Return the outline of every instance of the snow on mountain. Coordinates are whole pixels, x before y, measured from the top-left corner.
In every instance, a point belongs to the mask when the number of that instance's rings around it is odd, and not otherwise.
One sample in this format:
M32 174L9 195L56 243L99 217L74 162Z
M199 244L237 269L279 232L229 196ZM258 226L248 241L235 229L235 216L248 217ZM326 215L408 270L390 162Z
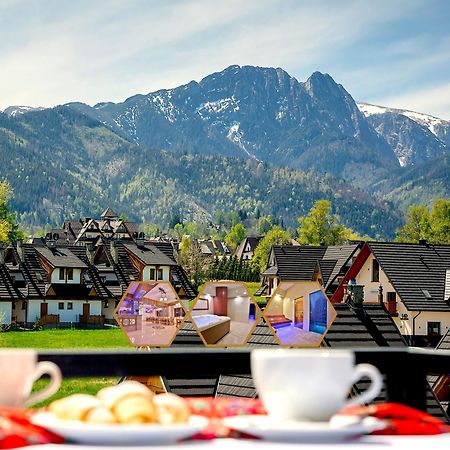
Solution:
M437 135L438 132L437 129L440 126L450 126L450 122L433 116L408 110L392 108L365 103L359 102L358 101L357 105L361 112L367 117L375 114L392 113L400 114L405 116L413 120L420 125L427 127L433 134Z
M36 111L40 111L46 109L42 107L18 106L9 106L2 112L5 114L11 117L15 117L29 112Z

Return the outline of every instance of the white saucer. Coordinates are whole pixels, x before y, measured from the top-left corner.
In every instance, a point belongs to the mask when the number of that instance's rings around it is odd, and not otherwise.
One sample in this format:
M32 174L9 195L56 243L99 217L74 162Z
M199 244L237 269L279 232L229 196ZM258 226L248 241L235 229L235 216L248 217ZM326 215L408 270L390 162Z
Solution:
M48 412L41 412L32 416L31 420L34 424L39 425L61 436L70 442L82 444L119 445L139 445L172 444L177 441L192 436L206 427L208 423L208 419L201 416L192 416L188 422L169 425L151 424L138 424L134 425L118 424L95 424L78 421L70 421L58 419L52 414Z
M385 422L371 417L360 420L350 416L346 417L340 416L338 420L332 420L329 422L310 422L290 421L278 422L272 417L265 415L248 415L224 418L225 425L234 430L248 434L262 439L274 441L299 442L320 442L322 443L344 441L359 436L367 434L373 431L382 429L386 427Z

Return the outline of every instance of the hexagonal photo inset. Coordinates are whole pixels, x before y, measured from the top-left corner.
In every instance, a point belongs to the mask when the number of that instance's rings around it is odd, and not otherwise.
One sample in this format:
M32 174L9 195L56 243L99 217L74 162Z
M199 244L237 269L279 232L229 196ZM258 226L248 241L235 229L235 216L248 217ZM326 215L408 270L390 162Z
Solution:
M336 316L336 312L319 283L314 281L306 282L281 282L262 313L266 321L273 329L276 337L282 345L306 347L314 347L320 345L328 329Z
M253 331L260 317L260 310L252 296L248 292L244 284L230 281L216 282L206 284L197 298L193 303L190 313L192 320L206 346L224 346L228 347L244 345Z
M185 311L175 291L169 282L132 282L117 307L114 316L117 322L128 338L131 344L137 346L167 346L171 344L177 333L185 317Z

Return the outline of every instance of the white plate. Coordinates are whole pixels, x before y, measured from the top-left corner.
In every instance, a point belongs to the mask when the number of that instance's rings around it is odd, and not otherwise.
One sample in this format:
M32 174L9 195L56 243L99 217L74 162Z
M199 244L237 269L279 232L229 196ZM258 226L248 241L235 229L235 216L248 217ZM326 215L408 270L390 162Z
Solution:
M95 424L78 421L70 421L58 419L52 414L48 412L41 412L32 416L31 420L34 424L39 425L63 437L68 441L76 443L88 444L129 445L149 445L173 443L181 439L187 438L195 434L205 428L208 423L208 419L201 416L191 416L189 422L169 425L151 424L138 424L134 425L118 424Z
M385 422L371 417L361 420L348 416L341 416L336 420L333 419L329 422L310 422L290 421L278 422L270 416L262 415L248 415L224 418L225 425L234 430L252 435L259 438L273 441L322 443L343 441L375 431L386 427Z

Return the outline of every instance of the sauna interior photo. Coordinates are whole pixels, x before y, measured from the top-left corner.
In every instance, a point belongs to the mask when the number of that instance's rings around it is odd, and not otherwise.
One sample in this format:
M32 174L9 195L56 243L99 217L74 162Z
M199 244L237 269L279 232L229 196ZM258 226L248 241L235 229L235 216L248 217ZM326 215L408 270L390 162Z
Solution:
M290 282L281 282L274 295L267 306L264 312L264 316L266 320L273 328L280 343L284 345L313 346L318 346L321 342L328 328L336 316L335 310L318 282L310 281L292 283Z
M178 297L172 287L170 283L136 282L132 282L127 291L117 308L115 316L118 323L125 332L132 345L140 346L161 346L170 345L175 336L184 317L185 313Z
M259 317L259 309L243 284L239 283L228 282L226 283L211 283L206 285L193 305L191 312L192 319L204 341L206 345L231 346L245 344Z

